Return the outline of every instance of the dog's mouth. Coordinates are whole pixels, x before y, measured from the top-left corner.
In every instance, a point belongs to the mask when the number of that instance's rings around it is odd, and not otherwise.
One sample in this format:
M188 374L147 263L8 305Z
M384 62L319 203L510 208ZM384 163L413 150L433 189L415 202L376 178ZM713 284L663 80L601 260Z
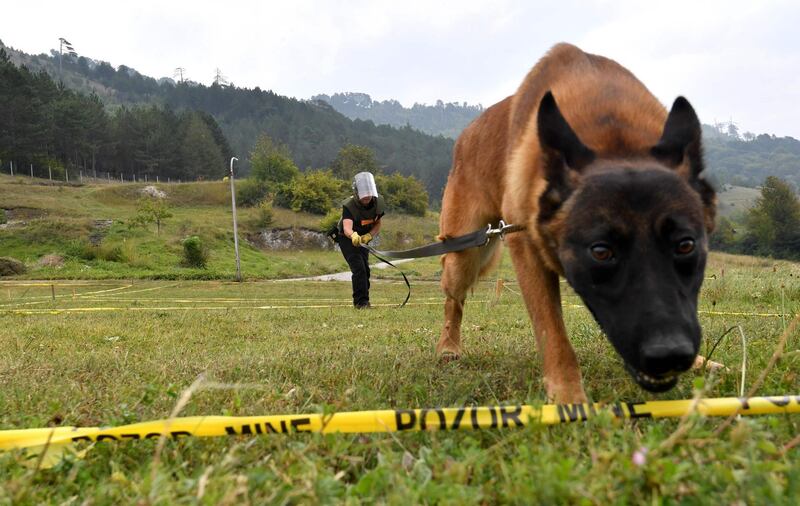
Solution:
M659 393L660 392L665 392L671 389L677 384L679 375L678 373L669 373L664 375L656 376L649 375L636 369L627 363L625 365L627 370L639 385L647 391Z

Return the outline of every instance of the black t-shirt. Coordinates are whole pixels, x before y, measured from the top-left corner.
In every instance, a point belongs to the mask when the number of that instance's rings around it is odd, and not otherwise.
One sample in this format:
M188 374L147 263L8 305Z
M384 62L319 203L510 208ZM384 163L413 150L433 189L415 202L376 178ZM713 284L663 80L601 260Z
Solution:
M357 220L346 206L343 206L342 219L349 219L353 221L353 230L360 235L362 235L370 232L374 225L380 220L382 215L378 216L371 220ZM368 211L374 208L376 204L374 200L366 209Z

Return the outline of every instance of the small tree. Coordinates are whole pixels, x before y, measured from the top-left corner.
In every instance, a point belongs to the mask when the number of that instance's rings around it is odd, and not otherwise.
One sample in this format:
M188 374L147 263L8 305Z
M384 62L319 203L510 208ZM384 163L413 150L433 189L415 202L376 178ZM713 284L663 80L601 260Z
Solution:
M777 177L771 176L766 178L761 190L761 196L756 200L756 204L749 212L746 220L749 234L757 245L758 250L762 253L794 257L799 255L798 245L800 241L800 203L797 196L790 185Z
M275 143L269 136L262 135L256 143L250 155L251 177L256 180L265 183L271 187L284 183L289 183L301 173L292 160L287 146L282 144Z
M335 177L348 181L352 179L354 175L360 172L370 172L376 175L379 171L374 151L367 147L350 144L348 144L341 148L336 158L331 164L330 169Z
M151 223L156 223L157 227L157 235L160 235L160 230L162 225L165 220L173 216L169 209L165 199L156 197L148 197L146 196L139 199L137 205L137 214L131 221L131 227L137 226L146 227Z

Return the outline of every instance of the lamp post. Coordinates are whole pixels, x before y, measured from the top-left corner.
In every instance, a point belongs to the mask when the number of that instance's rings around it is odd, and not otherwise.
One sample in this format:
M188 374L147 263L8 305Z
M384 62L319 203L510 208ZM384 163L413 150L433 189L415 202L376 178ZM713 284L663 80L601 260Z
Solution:
M231 192L233 223L235 247L236 271L236 280L240 282L242 281L241 274L237 226L237 217L235 196L234 177L234 169L233 171L234 161L238 161L238 158L232 157L230 161L230 176L229 174Z

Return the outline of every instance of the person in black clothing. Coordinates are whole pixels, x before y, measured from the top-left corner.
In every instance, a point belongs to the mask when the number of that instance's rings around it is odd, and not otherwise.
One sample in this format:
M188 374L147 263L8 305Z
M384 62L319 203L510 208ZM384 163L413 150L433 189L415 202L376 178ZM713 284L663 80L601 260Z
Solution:
M369 295L370 281L370 272L367 249L360 246L368 244L379 232L381 227L381 219L384 214L384 205L383 198L378 195L373 175L368 172L362 172L355 175L352 186L353 195L342 203L342 215L338 227L338 241L341 251L351 270L352 278L353 303L356 308L363 309L370 307Z

